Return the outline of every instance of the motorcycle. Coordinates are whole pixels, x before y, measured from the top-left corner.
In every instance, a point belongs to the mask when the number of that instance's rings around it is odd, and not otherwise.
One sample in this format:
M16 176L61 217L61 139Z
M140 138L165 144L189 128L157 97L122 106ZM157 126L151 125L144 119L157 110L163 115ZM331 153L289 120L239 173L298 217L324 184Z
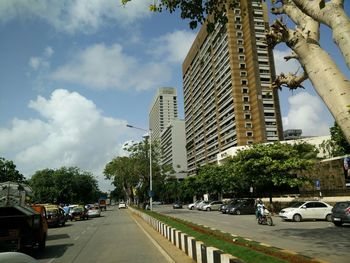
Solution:
M258 224L262 225L266 225L273 226L273 221L271 215L268 213L266 213L266 214L259 216L258 220Z

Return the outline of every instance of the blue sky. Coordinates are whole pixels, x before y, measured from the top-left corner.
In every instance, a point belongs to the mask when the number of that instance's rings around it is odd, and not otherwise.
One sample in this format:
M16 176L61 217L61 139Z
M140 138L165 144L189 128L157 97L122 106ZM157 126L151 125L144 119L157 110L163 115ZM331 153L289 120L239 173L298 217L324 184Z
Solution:
M102 190L112 189L103 178L102 172L106 163L116 156L124 154L121 147L127 140L139 140L143 132L125 127L127 123L147 129L149 108L157 87L176 87L178 91L180 115L183 119L183 104L181 64L197 32L188 29L188 22L180 19L177 14L155 14L148 11L149 0L134 0L124 8L115 0L50 0L44 1L0 0L0 156L13 161L20 172L29 178L35 171L46 168L58 168L62 166L77 166L98 176ZM286 90L280 91L284 128L302 128L304 135L326 135L333 124L333 118L308 83L306 90L292 93ZM335 56L337 62L350 79L350 74L333 44L329 30L323 29L322 46ZM275 53L277 72L295 72L299 66L294 62L284 63L281 58L288 53L282 45ZM350 9L347 1L346 10Z

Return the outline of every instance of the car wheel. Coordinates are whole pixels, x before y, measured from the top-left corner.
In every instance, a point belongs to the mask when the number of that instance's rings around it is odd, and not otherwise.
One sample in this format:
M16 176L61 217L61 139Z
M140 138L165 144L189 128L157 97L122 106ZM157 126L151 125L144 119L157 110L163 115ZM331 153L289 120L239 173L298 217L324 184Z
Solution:
M237 209L235 212L236 215L241 215L241 211Z
M211 211L211 208L209 207L205 210L207 211Z
M336 221L338 222L333 222L335 226L339 226L338 227L342 225L344 223L340 222Z
M326 221L331 222L332 222L332 215L330 214L329 213L326 217Z
M296 222L301 222L302 218L301 215L297 214L296 213L293 217L293 221Z
M193 205L191 208L190 206L190 210L194 210L194 209Z

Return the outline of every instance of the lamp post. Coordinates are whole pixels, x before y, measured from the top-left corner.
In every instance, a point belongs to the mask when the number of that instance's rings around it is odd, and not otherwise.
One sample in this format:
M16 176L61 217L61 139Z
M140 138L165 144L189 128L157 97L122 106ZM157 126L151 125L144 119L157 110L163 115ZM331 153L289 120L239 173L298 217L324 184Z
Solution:
M149 136L149 143L150 147L149 158L149 168L150 186L149 192L150 202L150 210L153 211L153 196L152 179L152 146L151 139L152 130L150 129L146 130L146 129L141 128L131 125L127 124L126 126L129 128L139 129L140 130L148 132Z

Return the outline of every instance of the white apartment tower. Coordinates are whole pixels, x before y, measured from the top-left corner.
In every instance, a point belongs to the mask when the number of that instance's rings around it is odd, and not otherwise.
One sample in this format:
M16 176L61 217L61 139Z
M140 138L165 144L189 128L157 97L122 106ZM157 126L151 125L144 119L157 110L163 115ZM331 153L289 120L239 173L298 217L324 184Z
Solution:
M265 32L268 28L267 5L260 0L235 0L235 8L228 10L228 22L226 26L217 25L213 33L208 35L205 24L200 30L182 65L185 116L186 142L188 169L189 174L194 174L199 165L217 162L217 154L232 147L245 145L258 142L269 142L282 140L283 134L278 93L270 88L272 82L275 76L275 72L272 51L267 46Z
M152 141L160 140L160 135L163 130L168 123L173 120L178 118L178 109L177 92L175 88L163 87L158 89L156 94L151 105L149 116L149 127L152 131Z

